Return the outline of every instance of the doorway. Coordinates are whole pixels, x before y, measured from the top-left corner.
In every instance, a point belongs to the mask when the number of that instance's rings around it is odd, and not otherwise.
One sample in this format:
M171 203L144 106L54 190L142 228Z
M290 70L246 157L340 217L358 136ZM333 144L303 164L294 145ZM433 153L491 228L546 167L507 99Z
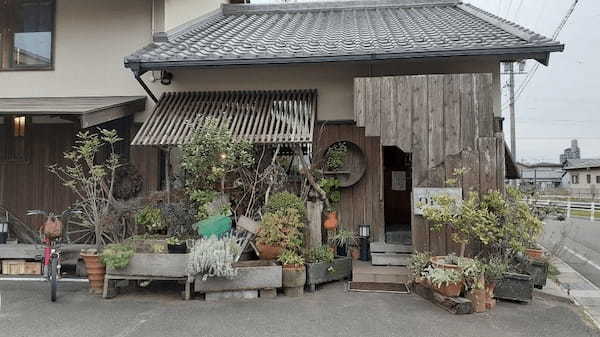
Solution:
M392 244L412 245L411 226L411 214L412 168L411 155L394 146L383 146L384 204L385 234L385 243Z

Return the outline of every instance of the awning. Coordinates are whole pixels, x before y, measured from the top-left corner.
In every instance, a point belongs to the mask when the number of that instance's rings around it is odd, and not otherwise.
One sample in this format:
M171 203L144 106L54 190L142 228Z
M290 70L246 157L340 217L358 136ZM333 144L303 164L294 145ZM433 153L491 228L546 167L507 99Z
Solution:
M0 116L20 115L33 116L42 116L75 117L80 119L82 128L87 128L131 115L137 112L144 111L146 104L146 97L142 96L103 96L99 97L43 97L11 98L0 98Z
M146 145L167 146L185 144L191 140L195 128L200 128L209 120L216 119L220 125L228 128L236 140L243 139L256 144L310 144L312 140L315 119L317 90L291 90L289 91L237 91L215 92L176 92L163 94L155 109L134 138L132 145Z

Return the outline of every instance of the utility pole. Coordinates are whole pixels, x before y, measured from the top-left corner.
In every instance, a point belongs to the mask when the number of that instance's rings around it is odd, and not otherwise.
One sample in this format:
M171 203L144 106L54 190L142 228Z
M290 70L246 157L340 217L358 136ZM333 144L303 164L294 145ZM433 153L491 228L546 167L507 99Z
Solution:
M516 135L515 100L515 85L514 62L508 63L509 87L509 91L510 99L509 97L510 119L511 143L511 150L514 160L517 161Z

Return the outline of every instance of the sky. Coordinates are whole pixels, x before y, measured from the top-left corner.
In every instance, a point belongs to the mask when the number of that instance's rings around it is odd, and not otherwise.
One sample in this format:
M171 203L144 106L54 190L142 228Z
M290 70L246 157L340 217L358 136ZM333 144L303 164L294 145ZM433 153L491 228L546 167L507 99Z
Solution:
M579 0L578 6L557 39L566 45L565 53L552 53L548 67L541 66L516 101L517 160L531 163L543 161L558 162L559 156L565 148L569 147L571 139L578 139L583 158L600 158L600 116L598 115L600 99L600 68L595 61L600 51L600 0ZM574 0L465 0L465 1L500 16L515 22L545 36L552 36ZM503 115L506 119L504 125L507 141L510 137L510 121L508 107L507 76L503 76ZM516 89L520 88L527 75L517 75L516 80ZM283 2L280 0L253 0L252 3ZM530 71L537 61L528 61L526 71Z

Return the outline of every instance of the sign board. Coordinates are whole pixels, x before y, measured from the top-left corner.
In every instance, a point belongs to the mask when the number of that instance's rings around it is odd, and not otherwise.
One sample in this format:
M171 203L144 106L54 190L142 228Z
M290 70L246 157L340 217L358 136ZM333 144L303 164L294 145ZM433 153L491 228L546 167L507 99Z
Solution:
M406 189L406 172L404 171L392 171L392 184L391 189L394 191L405 191Z
M462 201L462 188L431 188L427 187L425 188L414 188L413 193L413 206L415 215L423 215L423 206L431 206L436 207L434 197L441 195L447 195L456 199Z

